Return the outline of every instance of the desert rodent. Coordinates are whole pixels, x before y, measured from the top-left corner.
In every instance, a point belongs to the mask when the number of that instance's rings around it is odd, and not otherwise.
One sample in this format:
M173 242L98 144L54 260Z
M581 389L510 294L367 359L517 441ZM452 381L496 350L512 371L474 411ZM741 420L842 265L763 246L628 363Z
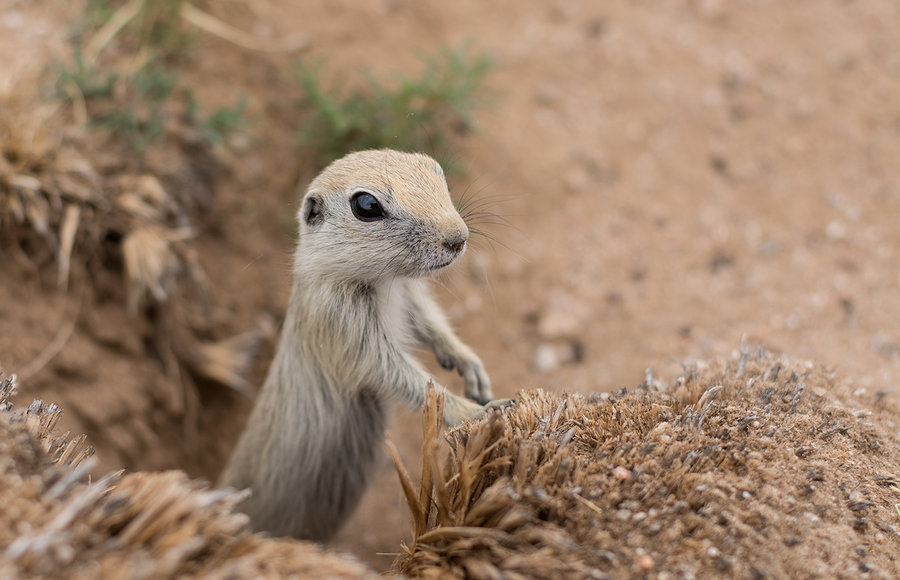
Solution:
M434 380L407 349L414 340L430 347L443 367L457 370L464 379L467 399L445 392L444 423L452 426L483 412L492 395L489 379L478 356L456 336L428 290L426 278L453 263L464 252L469 229L452 204L441 166L429 156L386 150L351 153L328 166L310 184L299 211L300 233L294 260L294 282L279 346L247 425L221 477L220 485L251 489L251 496L240 508L249 515L254 530L320 541L327 540L351 514L367 485L392 405L397 402L416 408L424 403L429 382Z

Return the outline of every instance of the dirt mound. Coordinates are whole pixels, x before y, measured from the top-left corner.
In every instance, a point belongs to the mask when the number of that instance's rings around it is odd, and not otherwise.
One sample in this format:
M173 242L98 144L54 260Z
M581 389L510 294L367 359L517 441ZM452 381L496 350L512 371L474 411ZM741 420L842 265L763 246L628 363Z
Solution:
M592 396L554 394L541 391L522 393L515 408L449 433L449 451L438 467L434 404L426 421L426 466L421 494L411 502L416 540L396 565L411 577L534 578L583 577L630 577L643 573L660 577L808 578L813 577L897 577L900 539L897 528L898 447L896 413L879 392L873 395L838 379L827 369L782 357L773 357L754 347L726 364L687 368L669 389L660 391L649 382L632 391Z
M725 363L689 367L669 388L661 390L650 378L635 390L591 396L524 391L515 407L448 433L446 446L440 439L440 402L433 396L426 408L425 466L418 494L404 471L400 471L413 514L414 542L398 559L395 567L411 577L529 578L646 576L663 578L726 577L896 577L900 534L895 526L898 476L897 408L881 393L868 393L821 367L751 348ZM0 390L0 577L252 577L294 574L354 578L374 575L356 561L326 552L310 543L267 539L247 532L245 517L232 511L242 494L229 490L216 490L179 472L112 474L90 484L91 452L83 438L53 435L60 408L36 401L24 412L12 412L8 399L13 384L5 379Z
M268 539L246 532L246 517L231 510L243 495L235 491L210 489L200 482L189 480L183 472L135 473L123 476L121 472L112 473L93 483L89 482L90 451L83 446L84 438L57 437L51 432L61 413L57 406L36 401L23 413L12 412L8 400L13 385L9 379L0 382L0 509L0 578L50 577L55 578L247 578L297 576L345 578L368 578L376 576L351 558L327 553L312 543Z

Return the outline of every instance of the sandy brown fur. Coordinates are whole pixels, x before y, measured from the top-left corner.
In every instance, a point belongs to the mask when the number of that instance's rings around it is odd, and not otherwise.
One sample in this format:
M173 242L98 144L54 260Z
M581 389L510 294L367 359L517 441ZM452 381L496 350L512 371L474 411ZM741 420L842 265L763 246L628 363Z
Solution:
M453 262L460 254L469 230L452 205L441 167L429 156L384 150L357 152L333 163L311 182L300 211L300 237L294 261L294 286L277 353L246 428L220 480L223 485L251 489L252 495L243 507L256 530L326 541L350 515L367 485L392 405L399 403L418 408L424 403L427 386L433 379L407 349L414 340L431 347L443 367L457 370L465 379L467 397L486 403L491 397L490 383L479 358L455 336L437 303L430 296L425 278ZM384 207L387 217L382 221L362 222L351 213L350 198L361 189L373 194ZM448 393L443 420L453 426L484 411L482 404Z

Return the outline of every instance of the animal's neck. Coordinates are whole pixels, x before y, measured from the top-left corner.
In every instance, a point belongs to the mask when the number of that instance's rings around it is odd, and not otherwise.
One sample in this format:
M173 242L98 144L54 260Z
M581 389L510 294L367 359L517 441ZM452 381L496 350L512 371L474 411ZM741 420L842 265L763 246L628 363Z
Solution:
M382 302L383 289L364 282L343 281L332 283L321 276L305 276L298 272L291 296L276 356L271 365L267 382L274 383L278 392L292 391L287 396L299 398L322 398L322 403L339 406L349 392L357 389L359 380L370 375L373 356L363 356L363 349L372 350L378 342L370 337L376 329L381 329L374 336L382 336L389 332L385 330ZM316 389L321 393L309 393Z

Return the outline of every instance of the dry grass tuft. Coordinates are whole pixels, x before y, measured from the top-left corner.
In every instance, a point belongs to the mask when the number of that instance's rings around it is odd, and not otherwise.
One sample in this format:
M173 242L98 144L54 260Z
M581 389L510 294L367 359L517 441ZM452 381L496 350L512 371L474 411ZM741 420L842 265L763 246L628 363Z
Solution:
M663 393L648 385L611 395L563 395L540 391L521 393L515 407L449 432L442 459L436 429L427 429L421 495L410 494L415 543L395 562L398 569L411 577L532 578L589 577L625 578L645 574L661 577L853 577L864 571L871 577L894 577L900 570L895 558L900 548L896 509L899 456L896 410L881 397L864 395L823 368L768 354L754 346L726 364L691 367ZM429 398L429 417L439 416L440 400Z
M108 293L110 276L123 280L120 292L129 312L136 317L152 310L156 334L177 332L182 339L165 338L157 341L160 354L179 390L191 389L185 379L191 375L245 392L249 389L245 379L249 359L256 351L263 333L255 332L253 341L244 336L220 342L203 342L193 336L197 325L185 310L184 304L204 305L206 281L191 243L195 233L193 221L209 203L209 175L216 175L216 161L209 155L201 155L195 143L188 147L199 159L187 159L187 153L176 151L163 154L163 159L136 165L98 134L87 130L76 109L57 102L47 105L38 91L42 81L37 77L0 82L0 247L34 270L55 266L58 288L67 291L74 271L82 284L99 285ZM178 412L190 412L191 406L182 402L171 407ZM189 393L175 397L180 400L194 396Z
M84 207L96 207L101 201L99 175L78 150L80 130L66 116L59 104L45 104L35 90L29 91L27 87L37 87L34 82L4 82L0 88L0 231L11 231L19 240L26 232L42 240L58 265L58 283L61 288L67 288L72 255ZM60 128L67 126L71 128L70 135Z
M189 480L183 472L110 474L93 483L89 479L90 461L82 461L90 454L83 447L84 438L56 437L52 431L60 412L58 407L37 401L24 412L14 413L8 399L15 386L11 379L0 380L0 477L0 578L232 578L289 577L375 578L375 574L351 558L327 553L312 543L268 539L247 532L245 516L232 510L244 494L233 490L209 489L203 482Z
M105 167L101 173L82 153L90 145L87 132L59 105L40 105L43 101L35 88L30 94L26 87L40 87L39 78L21 80L0 94L0 231L7 233L5 243L27 249L22 258L40 260L38 249L28 244L35 237L42 240L58 266L59 287L67 288L74 252L83 264L109 258L108 240L122 240L112 251L115 255L121 252L128 284L129 307L135 312L147 295L156 303L166 303L176 275L182 272L195 273L184 244L193 234L190 217L198 200L171 194L157 177L125 166Z

